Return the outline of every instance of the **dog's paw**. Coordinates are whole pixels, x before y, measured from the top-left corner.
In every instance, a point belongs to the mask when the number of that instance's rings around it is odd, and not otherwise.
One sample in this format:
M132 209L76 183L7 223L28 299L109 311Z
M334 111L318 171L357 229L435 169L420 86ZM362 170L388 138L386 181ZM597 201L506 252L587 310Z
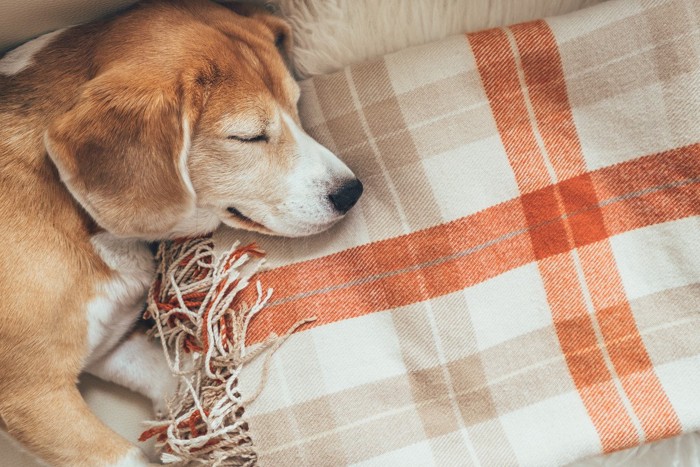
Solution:
M155 399L153 402L153 408L154 414L157 419L162 419L167 417L169 413L168 402L164 399L156 401Z
M134 447L123 457L117 462L112 467L144 467L148 466L157 465L150 462L143 452L138 448Z

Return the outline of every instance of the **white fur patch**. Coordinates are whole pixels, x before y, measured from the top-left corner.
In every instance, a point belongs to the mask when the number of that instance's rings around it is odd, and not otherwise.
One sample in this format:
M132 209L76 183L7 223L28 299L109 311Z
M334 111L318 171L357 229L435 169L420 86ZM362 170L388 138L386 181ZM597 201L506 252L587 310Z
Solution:
M106 381L113 382L149 397L153 401L155 412L165 414L166 401L173 396L177 388L177 378L173 376L162 349L160 340L149 338L143 332L135 331L115 348L102 358L96 361L86 368L86 371Z
M144 242L131 239L121 239L105 232L93 236L91 240L93 246L103 260L115 272L112 279L100 285L93 300L87 306L89 356L88 354L87 364L99 358L112 349L133 326L145 302L146 294L155 274L154 257Z
M212 232L220 225L221 221L217 215L209 210L197 207L193 211L191 215L181 220L169 231L169 238L175 238L187 236L194 236L206 234Z
M308 196L318 197L319 193L309 188L309 184L321 187L322 191L320 198L325 199L331 186L340 181L351 179L355 177L351 170L333 153L308 135L288 114L284 113L283 119L289 128L297 145L297 151L299 155L299 162L290 176L293 192ZM300 202L311 201L299 199Z
M184 183L190 195L194 197L196 196L195 191L190 178L187 163L189 153L191 145L191 130L188 118L184 116L182 125L184 135L182 148L179 155L178 162L178 167Z
M137 448L133 448L121 459L115 463L112 467L141 467L151 465L146 457L141 450Z
M0 74L11 75L17 74L24 70L33 64L33 60L34 56L65 30L65 28L49 33L45 34L22 45L8 52L0 61Z
M283 113L282 118L289 128L298 146L298 151L302 160L307 161L301 165L316 166L321 170L337 178L353 178L354 174L350 170L338 157L307 134L287 113Z

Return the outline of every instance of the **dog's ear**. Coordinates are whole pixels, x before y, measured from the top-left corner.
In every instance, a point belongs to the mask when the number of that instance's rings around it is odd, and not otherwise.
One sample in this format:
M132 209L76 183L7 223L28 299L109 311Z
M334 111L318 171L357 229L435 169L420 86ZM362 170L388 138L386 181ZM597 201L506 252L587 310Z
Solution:
M231 2L223 0L223 4L236 13L242 16L255 19L263 23L273 34L275 45L285 61L290 71L294 69L293 64L292 45L293 43L292 30L289 24L278 15L280 12L279 7L273 3L268 3L261 5L256 3L240 2Z
M292 30L289 24L282 19L272 14L268 13L269 14L260 14L257 18L265 24L273 33L275 40L275 45L279 51L291 67L292 51Z
M170 89L137 80L133 73L124 70L107 72L84 84L80 97L72 108L52 122L45 135L46 149L68 189L100 226L120 237L157 238L167 234L171 228L194 210L195 197L186 166L190 137L190 129L183 107L181 93L175 84Z

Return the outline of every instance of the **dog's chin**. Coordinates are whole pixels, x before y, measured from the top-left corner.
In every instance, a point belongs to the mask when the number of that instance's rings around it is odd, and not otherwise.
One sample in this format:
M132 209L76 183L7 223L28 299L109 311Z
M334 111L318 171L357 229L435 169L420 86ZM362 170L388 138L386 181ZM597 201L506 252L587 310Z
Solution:
M230 212L222 220L224 224L233 228L245 230L260 233L266 235L293 238L310 236L324 232L341 220L345 216L341 216L324 223L311 223L295 220L284 220L272 219L265 224L253 220L236 212L235 214Z
M292 229L287 229L274 233L274 235L282 236L292 238L305 237L319 234L329 229L343 218L339 218L331 222L323 224L316 224L303 226L303 225L296 226Z

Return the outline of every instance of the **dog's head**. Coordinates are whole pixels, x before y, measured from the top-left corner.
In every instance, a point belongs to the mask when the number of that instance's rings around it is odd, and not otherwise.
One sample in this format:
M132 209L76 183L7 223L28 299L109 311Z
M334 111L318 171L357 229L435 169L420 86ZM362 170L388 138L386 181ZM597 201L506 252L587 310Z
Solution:
M153 2L142 5L111 22L99 38L91 56L96 75L84 85L72 108L52 122L45 136L47 150L69 190L99 224L116 235L155 238L202 233L213 229L220 221L231 226L270 234L298 236L320 232L339 220L355 204L362 191L362 185L344 163L302 130L297 110L299 88L285 64L284 51L289 49L290 31L286 23L263 10L245 7L228 8L203 0L175 2Z

